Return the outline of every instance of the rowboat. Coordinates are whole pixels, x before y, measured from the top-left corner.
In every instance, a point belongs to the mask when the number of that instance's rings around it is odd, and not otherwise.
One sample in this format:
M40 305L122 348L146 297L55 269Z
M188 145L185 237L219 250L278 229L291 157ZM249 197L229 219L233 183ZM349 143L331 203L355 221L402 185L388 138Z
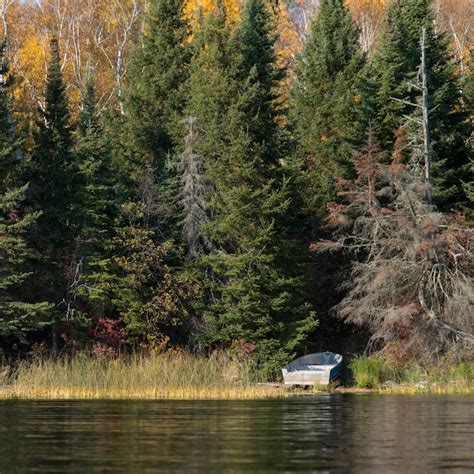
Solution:
M281 369L285 385L296 385L300 386L321 385L326 385L333 381L340 375L342 368L342 355L329 352L310 354L296 359Z

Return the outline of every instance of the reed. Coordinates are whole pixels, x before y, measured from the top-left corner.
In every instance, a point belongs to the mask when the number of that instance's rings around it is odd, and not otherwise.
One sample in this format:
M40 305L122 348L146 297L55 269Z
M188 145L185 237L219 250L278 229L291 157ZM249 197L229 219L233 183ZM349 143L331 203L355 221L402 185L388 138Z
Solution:
M273 397L285 397L291 394L282 387L257 385L263 376L252 361L240 361L221 353L215 353L208 357L194 355L183 352L171 352L162 354L146 355L137 354L114 360L93 358L85 354L79 354L71 358L35 360L27 362L21 362L13 375L0 391L0 398L91 399L131 399L135 398L146 399L249 399Z

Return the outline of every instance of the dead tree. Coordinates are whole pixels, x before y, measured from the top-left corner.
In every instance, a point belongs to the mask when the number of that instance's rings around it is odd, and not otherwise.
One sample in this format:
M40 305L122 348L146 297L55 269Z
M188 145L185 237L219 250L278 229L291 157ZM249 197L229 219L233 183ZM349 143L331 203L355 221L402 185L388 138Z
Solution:
M186 118L187 134L185 138L185 147L183 151L179 156L176 168L180 176L179 192L180 196L180 202L183 212L183 235L187 245L188 258L195 258L204 250L210 246L210 244L203 234L203 228L208 221L208 217L206 213L206 208L208 197L208 186L204 177L204 166L202 157L194 151L197 141L197 120L194 116Z
M317 251L342 251L351 258L351 273L343 286L346 295L335 308L336 313L346 321L365 326L371 330L372 336L367 348L369 352L386 350L396 344L403 344L406 352L414 356L440 354L474 345L474 263L473 242L474 232L458 220L440 213L426 200L428 184L420 167L414 166L415 160L404 161L397 149L391 164L386 164L371 132L366 146L354 159L357 176L353 181L340 180L339 195L342 202L331 206L328 224L334 234L332 240L319 242ZM399 149L404 149L411 140L401 129L397 143Z

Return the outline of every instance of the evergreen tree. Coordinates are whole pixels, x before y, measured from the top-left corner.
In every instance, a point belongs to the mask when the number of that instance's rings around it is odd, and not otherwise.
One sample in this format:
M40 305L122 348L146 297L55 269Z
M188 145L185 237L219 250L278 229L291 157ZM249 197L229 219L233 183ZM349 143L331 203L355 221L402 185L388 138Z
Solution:
M373 79L376 85L376 105L377 115L375 124L380 141L385 148L393 149L396 131L403 123L412 110L410 103L416 102L417 90L410 86L415 80L421 62L421 51L420 47L422 28L427 28L427 49L430 104L430 124L434 158L433 171L435 186L435 202L445 210L461 206L465 201L465 195L462 188L462 181L466 174L468 161L465 142L469 133L460 104L460 88L456 71L456 65L450 53L449 40L445 34L436 32L434 28L434 13L431 0L393 0L388 7L377 53L373 62Z
M318 14L313 24L296 72L296 81L293 92L293 104L291 116L297 142L297 153L308 182L307 194L312 214L321 215L324 211L327 203L334 198L334 177L348 175L351 171L350 159L352 150L362 139L365 126L363 122L362 105L363 83L365 59L359 45L359 33L343 0L321 0Z
M304 301L304 292L298 260L292 258L299 253L288 236L288 229L278 228L276 222L283 222L289 206L286 188L275 185L260 166L254 154L252 134L248 132L248 109L242 107L260 86L250 80L244 87L236 72L239 62L234 59L239 55L221 9L205 19L195 39L195 50L189 83L189 103L186 111L188 116L196 117L198 136L195 141L195 153L202 157L204 174L209 186L205 208L208 217L202 228L203 238L210 243L191 264L195 279L199 282L203 295L199 306L194 309L201 317L201 340L210 346L237 347L250 343L266 366L274 369L295 352L309 330L315 326L314 316ZM292 263L293 274L289 269Z
M11 121L12 116L9 103L9 89L12 83L7 79L8 73L4 56L4 46L0 52L0 62L1 66L0 75L0 336L3 344L10 342L25 342L25 336L31 330L39 327L45 322L48 305L40 302L35 304L29 303L26 288L31 275L27 272L25 262L31 254L25 235L39 217L38 213L26 211L24 200L28 189L28 184L19 184L19 163L16 152L21 145L19 140L14 137Z
M78 123L78 139L74 150L78 166L80 192L76 204L80 227L76 243L79 266L79 274L80 284L74 297L80 296L83 304L80 310L93 317L112 316L113 289L116 285L119 277L113 258L115 231L115 226L119 215L116 191L116 181L113 168L112 147L97 113L94 83L89 74L83 96L83 103Z
M163 344L169 341L174 344L183 338L181 328L187 312L183 303L194 294L185 276L171 269L178 268L182 259L182 250L179 243L174 243L176 222L175 207L169 196L174 181L167 166L168 162L179 153L177 146L185 98L184 86L188 73L190 55L189 40L189 29L183 10L185 2L181 0L153 0L147 13L145 29L142 39L135 49L128 70L128 83L126 107L126 116L115 121L118 138L115 148L115 160L119 166L121 196L120 217L116 225L116 262L123 276L116 292L115 304L125 322L128 336L136 341Z
M189 315L187 302L196 296L196 287L187 274L180 271L182 256L181 247L168 237L163 224L167 216L170 212L162 198L162 193L151 169L145 169L141 175L136 175L130 197L121 203L119 220L115 223L114 256L113 260L121 277L113 289L113 303L124 322L128 341L134 344L144 344L153 348L163 348L170 344L187 343L185 327Z
M247 131L252 144L252 151L255 158L259 157L264 168L271 172L277 165L283 151L283 135L277 119L282 119L284 111L278 89L285 75L284 70L276 66L275 43L277 36L273 33L274 27L267 3L263 0L248 0L244 5L240 21L235 34L236 49L238 54L238 77L243 83L243 87L252 87L253 94L242 108L248 119Z
M32 292L37 300L45 299L55 306L52 335L53 353L57 353L57 331L60 321L67 316L70 289L74 282L78 262L74 253L74 235L77 229L77 216L73 211L73 203L76 198L77 181L77 168L74 163L72 151L72 134L70 126L70 118L65 87L62 77L57 39L53 39L50 44L51 54L48 70L45 94L45 104L35 137L35 145L28 167L28 172L31 185L29 199L32 211L41 213L29 235L29 240L35 254L33 265L35 276Z
M196 258L207 249L210 249L210 244L205 238L202 231L204 226L208 221L206 212L207 196L209 188L204 177L203 158L195 152L194 148L196 144L196 133L197 121L195 117L189 117L187 121L188 132L184 140L185 146L176 163L176 169L179 174L179 203L182 208L182 239L186 242L187 258Z
M464 93L463 98L464 106L466 111L467 119L466 117L467 126L471 131L471 135L468 141L468 149L470 161L470 167L464 179L464 188L468 200L466 208L466 211L472 223L474 219L474 151L473 147L474 137L473 129L474 119L474 65L471 63L465 79L463 91Z
M147 14L145 30L141 43L136 47L128 69L127 125L130 129L133 150L140 155L144 153L151 157L154 167L163 168L166 156L173 151L175 130L183 105L183 84L187 76L189 57L188 27L183 12L184 0L152 0Z

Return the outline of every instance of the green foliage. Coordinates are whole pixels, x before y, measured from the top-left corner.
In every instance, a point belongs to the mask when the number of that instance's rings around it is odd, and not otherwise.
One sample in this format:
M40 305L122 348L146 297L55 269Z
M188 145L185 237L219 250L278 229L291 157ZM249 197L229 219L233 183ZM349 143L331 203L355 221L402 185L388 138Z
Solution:
M229 22L221 0L210 15L202 14L191 34L183 10L184 0L152 0L147 7L143 30L127 67L123 108L98 112L92 77L88 76L77 123L72 127L57 41L52 39L43 109L30 137L28 159L18 159L20 142L16 138L5 84L0 93L0 337L9 344L31 333L40 341L51 333L53 354L57 354L60 333L75 349L80 327L80 340L90 342L89 327L100 318L125 331L125 347L186 347L211 353L217 348L245 356L270 378L307 343L318 325L310 300L334 300L316 292L323 280L336 287L332 265L345 266L345 256L326 260L321 267L313 264L307 248L328 229L318 225L331 206L331 219L347 229L339 188L345 195L357 168L357 151L371 122L382 143L384 157L393 154L395 131L404 147L400 128L406 115L414 117L412 107L392 98L415 102L419 93L408 85L415 80L420 60L420 28L427 27L432 130L437 201L446 210L454 207L468 211L473 200L472 167L466 146L472 123L472 71L460 89L446 36L435 34L430 0L394 0L388 7L378 50L370 66L359 44L359 32L343 0L322 0L296 69L290 103L283 100L286 72L277 65L275 26L267 0L244 1L239 22ZM377 387L388 377L402 377L384 361L360 358L352 363L358 385ZM375 189L381 206L354 224L355 234L344 241L356 242L358 262L362 262L361 230L396 194L384 187ZM191 368L215 371L218 366L188 359ZM365 177L350 188L359 196L366 183ZM416 258L428 251L414 242ZM380 255L400 241L391 239ZM396 163L391 171L400 173L404 164ZM461 308L469 317L469 302ZM412 210L424 202L417 197ZM106 370L107 378L113 371L112 363Z
M429 389L430 386L449 385L465 387L471 386L474 381L474 365L469 362L454 364L442 360L436 365L425 367L417 365L416 361L407 362L403 365L395 364L381 357L369 357L359 356L352 360L349 365L349 369L356 387L360 388L381 389L383 384L388 382L407 387L408 390L419 389Z
M294 125L298 159L307 180L305 193L312 213L318 215L324 215L326 204L334 198L334 181L337 176L346 176L351 173L351 153L355 146L363 137L365 127L363 110L364 74L365 59L359 45L359 33L343 0L321 0L318 15L313 23L310 35L307 40L296 71L296 80L293 92L293 104L291 116Z
M163 168L166 157L174 149L176 129L184 102L183 85L188 74L189 52L189 28L184 18L183 7L185 2L181 0L153 0L147 13L145 31L142 39L135 49L128 71L128 82L126 108L126 126L130 128L132 141L129 145L138 155L144 154L152 160L153 166Z
M195 296L195 284L181 270L183 255L177 223L179 221L177 199L174 189L175 176L169 171L178 153L179 131L185 99L185 85L188 74L190 56L189 27L183 13L184 2L180 0L152 0L147 14L143 36L135 48L127 74L128 83L125 116L115 119L113 125L115 163L119 171L119 215L114 226L113 262L122 278L113 286L112 301L118 315L124 319L129 340L134 342L155 341L176 344L184 342L184 327L188 314L186 302Z
M28 272L25 263L31 255L31 250L26 239L27 234L40 216L39 212L27 212L25 205L25 196L28 190L28 184L21 184L18 156L16 152L22 144L15 136L15 128L10 107L10 93L11 81L7 80L8 72L5 63L3 46L0 53L1 68L0 73L0 225L0 337L5 345L19 342L27 342L25 336L31 331L40 327L45 321L45 314L49 309L49 305L41 302L34 304L28 301L29 294L26 290L31 280L31 276Z
M464 189L468 200L465 211L472 223L474 219L474 149L472 143L468 146L469 158L469 164L466 170L467 172L463 182ZM464 107L467 113L466 121L467 127L472 128L474 121L474 65L471 63L464 81L463 88L463 97Z
M141 202L123 204L121 225L116 227L115 253L114 260L122 273L122 280L116 285L113 302L126 324L127 337L131 343L140 343L153 342L166 347L168 341L174 345L185 342L184 333L188 315L187 302L195 297L197 293L196 284L184 274L178 271L181 255L180 247L175 246L173 241L160 238L160 228L157 224L157 214L153 215L154 202L141 201Z
M72 152L72 135L65 86L62 78L57 40L53 39L51 43L51 57L48 69L45 97L45 106L38 124L38 130L35 136L35 146L28 164L27 174L30 181L30 196L28 200L31 210L40 214L29 236L29 241L35 252L35 260L32 269L39 274L34 283L34 293L36 298L45 298L56 306L60 305L66 298L74 248L74 234L77 227L77 217L73 213L73 203L77 196L77 169Z
M189 87L190 100L186 112L189 117L196 117L199 133L195 146L197 154L202 157L205 176L211 185L206 208L208 219L201 231L210 244L204 253L191 264L196 279L202 283L202 298L195 311L201 315L202 339L205 345L230 347L243 341L253 344L262 364L275 370L295 352L308 332L315 327L315 320L310 307L304 301L304 284L299 260L292 259L298 250L284 225L290 204L285 184L269 179L259 163L254 147L260 138L248 131L248 124L257 119L246 105L255 96L255 91L264 88L254 77L255 66L250 69L249 78L243 80L235 71L239 53L221 10L205 19L195 40ZM267 63L268 71L259 77L271 76L271 64ZM268 123L268 118L263 115L262 124ZM254 9L260 15L262 10Z
M449 210L453 207L458 208L465 204L466 198L461 184L468 172L468 158L465 144L471 130L466 124L460 101L460 88L456 65L450 52L449 39L445 34L436 32L434 28L434 12L431 0L392 0L388 5L381 34L380 43L372 64L372 76L376 88L375 103L377 114L375 122L379 140L384 147L391 151L395 141L395 133L406 120L414 108L408 103L414 103L419 92L409 85L415 81L421 62L421 35L423 26L427 31L427 49L430 104L430 128L434 155L433 172L435 187L434 200L444 210Z
M252 95L246 103L242 105L242 109L247 118L247 132L252 143L252 151L254 158L259 160L263 171L274 172L278 165L278 159L282 157L284 142L282 130L278 123L282 118L284 112L282 101L278 89L285 75L285 71L276 66L275 44L276 36L273 32L274 26L269 12L267 3L263 0L248 0L244 5L239 23L233 39L238 57L236 58L238 79L243 83L243 87L251 87Z
M115 226L119 218L119 200L117 194L117 180L113 167L112 146L103 125L98 117L93 80L89 75L83 95L83 105L78 124L78 134L74 150L78 168L78 186L80 190L75 205L79 223L78 234L76 240L76 255L77 269L75 295L80 299L74 301L75 308L89 318L109 316L115 314L112 302L112 293L120 278L120 273L114 260L114 240L116 236Z
M390 381L399 381L399 376L395 368L386 362L383 358L359 356L352 360L349 365L355 385L359 388L380 388L383 382Z
M457 365L452 372L452 378L455 380L459 380L465 383L470 385L474 383L474 363L462 363Z

